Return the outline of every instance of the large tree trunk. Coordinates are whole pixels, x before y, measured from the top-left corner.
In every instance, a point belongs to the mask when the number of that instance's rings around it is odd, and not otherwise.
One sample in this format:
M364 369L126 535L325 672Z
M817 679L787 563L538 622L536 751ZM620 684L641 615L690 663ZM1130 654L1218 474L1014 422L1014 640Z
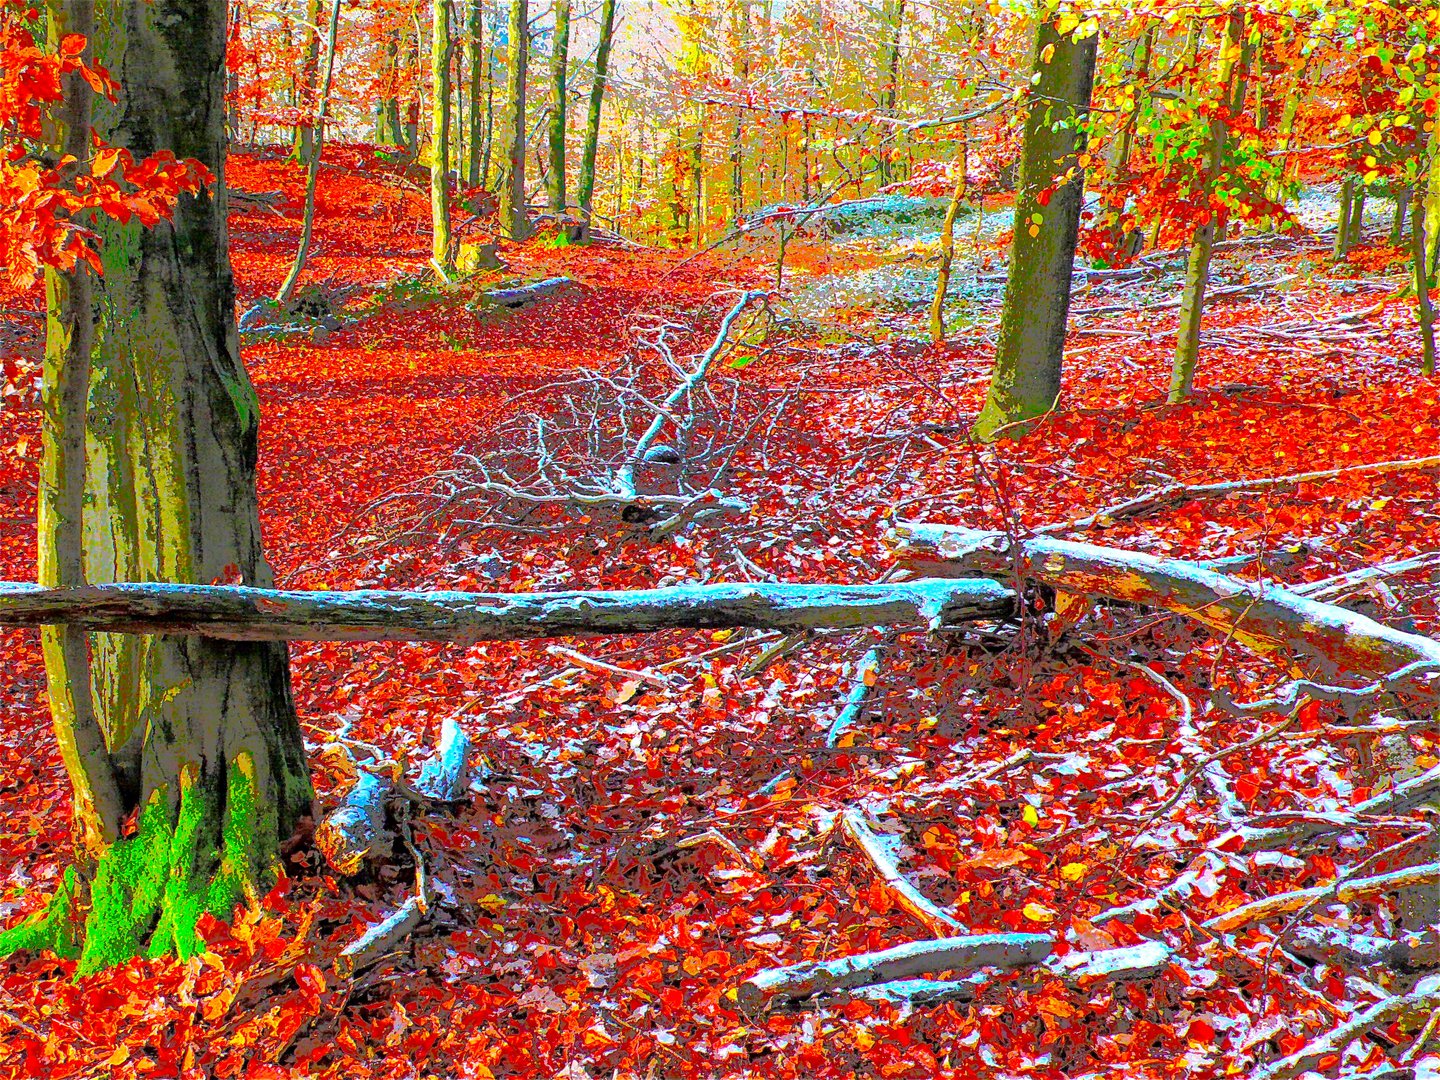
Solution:
M884 41L882 54L883 78L880 100L880 114L891 118L896 115L900 82L901 38L903 33L905 10L905 0L887 0L885 16ZM892 156L894 147L882 147L878 154L879 182L881 187L889 185L894 179Z
M376 142L381 145L400 146L403 141L400 123L399 103L396 88L398 80L399 56L399 30L391 28L385 40L383 87L383 95L377 106L376 119Z
M1168 400L1175 404L1190 396L1198 360L1201 324L1212 256L1218 230L1217 209L1212 205L1208 210L1209 218L1194 231L1181 303L1176 351ZM1234 94L1240 40L1245 28L1244 11L1235 11L1228 17L1217 64L1217 105L1229 102L1234 95L1242 101L1244 96ZM1208 133L1204 179L1204 190L1208 199L1221 172L1226 145L1229 119L1218 106L1212 113Z
M173 223L104 225L103 279L50 271L39 555L42 583L239 580L265 586L272 578L261 551L255 483L258 402L239 358L227 241L224 171L225 3L221 0L108 0L99 6L94 51L123 87L120 102L96 108L95 127L102 138L141 157L163 149L199 161L217 176L210 192L178 198ZM194 637L88 635L88 640L47 629L43 639L54 725L75 794L76 869L47 915L0 935L0 950L66 943L61 928L84 918L83 971L146 953L196 952L195 921L206 910L228 920L237 901L260 893L275 877L282 843L311 809L312 792L290 691L286 648L274 643L229 643ZM94 7L86 0L55 0L50 11L57 33L83 32ZM138 812L134 833L122 839L122 823ZM72 124L65 139L85 138Z
M451 83L450 72L451 44L449 0L434 0L432 36L432 141L430 151L430 187L432 222L432 262L444 274L453 267L448 179L451 150Z
M592 214L595 173L602 108L610 55L615 14L615 0L602 0L600 20L600 33L595 62L595 75L590 94L589 105L578 183L577 202L587 222ZM617 189L620 182L617 177Z
M565 148L566 134L566 86L570 25L570 0L557 0L554 33L550 60L551 106L548 136L549 163L547 183L549 209L556 214L563 213L567 205Z
M1048 412L1058 398L1084 180L1078 160L1086 141L1079 128L1089 107L1097 54L1096 36L1079 41L1057 32L1054 23L1044 22L1037 33L1035 64L1036 80L1026 121L1019 190L1016 199L1014 235L998 348L987 399L973 431L977 438L989 442L1007 433L1019 433L1023 422Z
M508 43L510 58L508 78L508 160L507 193L504 203L504 220L506 229L514 241L522 241L530 235L530 224L526 207L525 179L526 123L526 94L528 51L528 0L511 0Z

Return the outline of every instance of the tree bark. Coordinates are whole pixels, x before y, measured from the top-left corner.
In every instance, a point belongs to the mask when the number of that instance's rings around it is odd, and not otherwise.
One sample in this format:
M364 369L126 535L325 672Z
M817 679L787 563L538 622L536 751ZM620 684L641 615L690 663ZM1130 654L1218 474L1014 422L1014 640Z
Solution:
M451 230L448 179L451 150L451 88L450 65L451 55L450 0L433 0L433 13L431 65L432 69L432 139L430 151L430 194L432 221L432 262L443 273L448 274L453 268L453 248Z
M897 109L901 58L900 44L904 26L905 0L887 0L882 58L883 80L880 99L880 114L887 117L894 117ZM892 159L893 147L883 147L878 151L879 183L882 188L893 182L894 172Z
M1217 94L1209 125L1203 181L1209 219L1198 227L1193 236L1182 297L1176 350L1168 401L1178 403L1191 395L1198 358L1201 324L1211 261L1218 231L1217 212L1211 194L1222 169L1227 140L1228 102L1235 93L1241 39L1245 26L1245 12L1238 10L1229 15L1219 51L1216 82Z
M1007 616L1014 602L1010 590L990 580L924 581L879 585L721 584L644 590L513 594L384 591L308 592L210 585L130 583L55 589L24 583L0 582L0 625L38 626L67 625L122 634L178 634L235 642L316 641L448 641L519 640L577 635L650 633L670 629L752 628L790 630L888 625L942 626Z
M483 0L470 0L468 11L466 51L469 79L467 134L467 158L466 179L472 187L481 185L485 179L481 170L481 144L487 136L482 127L481 106L482 83L488 70L489 55L483 46L484 19ZM487 68L482 71L482 62Z
M201 162L217 177L209 192L178 198L173 220L146 230L137 222L104 224L104 276L93 281L93 302L80 305L74 278L52 273L47 400L54 403L40 525L41 582L60 586L80 573L91 582L239 580L262 587L272 580L261 551L255 481L258 422L257 398L239 359L226 229L225 164L225 3L221 0L106 1L98 6L94 51L123 87L119 102L95 108L99 137L141 158L162 149ZM290 690L287 651L274 643L228 643L194 637L89 635L90 679L58 635L47 631L44 651L55 725L75 794L80 837L75 869L49 911L0 935L0 952L60 942L56 924L83 921L82 972L142 954L196 953L195 920L205 910L228 920L237 901L267 889L278 868L281 844L310 810L312 793ZM58 28L83 25L93 7L87 0L54 0L51 11ZM83 477L83 567L76 568L73 482ZM88 365L88 407L79 421L71 389ZM85 746L85 697L104 742ZM87 456L76 464L73 434L83 422ZM137 814L133 833L123 838L117 814Z
M308 165L315 150L315 127L308 117L317 106L316 95L320 55L320 20L322 16L321 0L309 0L306 12L304 32L306 39L306 44L297 96L302 116L293 133L293 156L298 162Z
M510 57L507 91L509 113L507 194L504 205L504 222L511 239L518 242L527 239L531 231L526 204L525 181L526 119L526 94L528 51L528 0L512 0L510 13L508 46Z
M600 124L613 35L616 0L602 0L598 45L596 54L594 80L590 92L588 113L578 183L577 203L588 223L593 211L593 199Z
M376 142L383 145L398 146L404 141L401 131L398 95L396 90L399 62L399 30L391 29L386 38L383 82L384 88L383 95L377 107L376 122Z
M1036 78L1026 122L1019 188L1016 199L1014 234L998 349L986 401L973 432L983 442L1021 431L1024 422L1050 411L1058 398L1084 181L1078 158L1087 143L1081 127L1088 115L1097 54L1097 39L1093 36L1077 42L1072 35L1059 35L1053 22L1043 22L1037 33L1034 69Z
M1352 225L1352 209L1355 196L1355 179L1347 176L1342 183L1339 194L1339 208L1336 234L1332 252L1332 260L1338 263L1345 259L1350 249L1350 232Z
M550 210L557 214L563 213L567 205L565 144L567 123L566 88L570 26L570 0L557 0L555 14L555 26L550 59L551 105L548 138L549 162L547 189Z

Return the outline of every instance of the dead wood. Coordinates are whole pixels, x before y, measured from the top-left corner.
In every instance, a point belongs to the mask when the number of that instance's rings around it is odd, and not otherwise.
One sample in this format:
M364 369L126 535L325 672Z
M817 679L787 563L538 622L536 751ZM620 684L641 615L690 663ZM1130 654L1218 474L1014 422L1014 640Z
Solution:
M1386 676L1410 665L1440 662L1440 642L1392 628L1336 606L1320 603L1268 583L1248 582L1199 567L1192 563L1142 553L1038 536L1012 542L1006 534L954 526L898 522L890 536L902 565L927 575L965 577L982 574L1008 579L1018 571L1024 576L1062 590L1161 608L1195 619L1264 654L1281 650L1313 657L1328 674L1341 671L1365 677Z
M894 898L896 903L935 935L952 934L964 929L956 919L927 898L904 877L883 839L871 830L863 812L858 807L850 807L843 813L842 822L846 834L866 857Z
M944 938L925 942L915 942L876 952L825 961L816 961L762 971L741 983L736 992L741 1007L754 1010L776 1000L799 1000L819 994L949 971L970 971L986 967L1010 969L1040 962L1051 954L1054 944L1049 936L1032 934L993 934Z
M1037 527L1036 534L1053 534L1082 531L1140 517L1167 507L1195 500L1232 494L1258 492L1357 475L1379 475L1440 468L1440 454L1423 458L1386 461L1273 477L1200 484L1172 484L1131 498L1078 519Z
M1429 863L1366 878L1337 882L1333 884L1280 894L1245 904L1208 920L1204 925L1215 932L1230 932L1247 925L1279 915L1301 910L1328 899L1344 903L1440 882L1440 863Z
M323 818L316 828L315 844L328 863L336 872L346 876L358 875L367 860L390 848L393 838L386 826L386 802L394 787L391 783L362 768L342 803Z
M512 640L602 634L639 634L671 629L726 629L747 627L778 630L833 629L896 625L936 629L1007 616L1014 604L1010 590L992 581L914 581L876 585L718 584L629 591L526 593L405 592L391 591L312 592L160 583L121 583L55 590L28 583L0 582L0 626L74 625L108 632L188 634L231 640L457 641Z

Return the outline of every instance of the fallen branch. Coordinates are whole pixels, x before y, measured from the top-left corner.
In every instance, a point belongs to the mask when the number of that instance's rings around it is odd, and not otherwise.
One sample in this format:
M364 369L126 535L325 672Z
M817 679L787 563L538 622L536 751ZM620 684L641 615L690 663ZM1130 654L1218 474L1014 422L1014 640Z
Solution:
M877 680L882 653L879 648L872 648L864 656L859 663L853 684L844 707L827 732L825 744L827 748L835 748L851 726L859 720L871 691Z
M1052 953L1053 943L1049 936L1030 934L991 934L911 943L884 950L826 961L816 961L762 971L741 983L735 992L742 1008L755 1010L774 1000L798 1000L819 994L949 971L973 970L984 967L1011 969L1042 961Z
M897 862L886 848L884 841L871 830L860 808L850 807L843 813L842 822L845 832L867 858L893 895L898 906L910 914L933 934L955 933L964 929L957 920L927 898L906 879L900 871Z
M1420 775L1356 805L1344 812L1314 815L1309 819L1281 826L1259 828L1243 826L1218 838L1214 846L1221 848L1229 846L1237 834L1243 839L1242 851L1255 852L1286 848L1327 832L1343 831L1358 826L1365 818L1405 813L1440 796L1440 764Z
M336 961L336 970L343 978L372 965L396 949L403 940L423 923L427 913L421 898L417 895L407 899L403 905L383 921L373 926L358 939L343 950Z
M1440 553L1432 552L1417 556L1365 567L1329 578L1292 587L1293 592L1326 603L1351 591L1376 582L1380 582L1422 569L1440 569Z
M1350 1043L1371 1031L1408 1017L1420 1017L1440 1006L1440 986L1433 977L1422 982L1422 987L1406 995L1396 995L1382 1000L1347 1023L1313 1040L1296 1053L1261 1068L1251 1074L1253 1080L1289 1080L1313 1068L1326 1058L1340 1055Z
M1391 628L1357 613L1306 598L1272 584L1245 581L1210 571L1191 563L1125 550L1039 537L1012 541L1005 533L911 522L897 524L890 535L904 566L937 577L970 577L978 573L1008 580L1018 571L1024 576L1064 590L1156 607L1195 619L1260 652L1297 651L1317 659L1328 672L1343 670L1366 676L1383 676L1417 662L1440 662L1440 641Z
M1246 925L1278 915L1300 910L1320 901L1332 899L1341 904L1418 886L1440 883L1440 863L1429 863L1367 878L1337 882L1331 885L1298 890L1269 897L1243 905L1208 920L1203 925L1216 932L1230 932Z
M552 644L545 650L554 656L568 660L578 668L596 674L606 674L637 682L642 682L663 689L674 689L673 681L650 670L637 670L613 665L566 647Z
M442 723L437 755L423 766L415 788L423 795L442 802L454 802L463 798L469 786L471 771L470 755L472 744L470 739L453 716L446 716Z
M1073 311L1074 316L1095 316L1111 314L1163 310L1181 307L1181 301L1178 297L1167 300L1140 305L1117 304ZM1281 286L1297 280L1298 275L1288 275L1277 279L1245 285L1229 287L1216 290L1207 295L1207 300L1230 298L1257 293Z
M1080 531L1138 517L1165 507L1197 499L1243 492L1256 492L1334 479L1351 475L1384 475L1407 471L1440 468L1440 455L1415 459L1387 461L1275 477L1202 484L1172 484L1143 494L1077 519L1038 527L1034 532L1041 535Z
M94 631L196 635L231 640L456 641L512 640L601 634L639 634L671 629L723 629L747 627L781 630L907 625L936 629L1008 615L1013 603L1011 590L990 580L963 581L913 581L876 585L718 584L629 591L530 593L401 592L393 591L312 592L160 583L122 583L55 590L27 583L0 582L0 626L76 625Z

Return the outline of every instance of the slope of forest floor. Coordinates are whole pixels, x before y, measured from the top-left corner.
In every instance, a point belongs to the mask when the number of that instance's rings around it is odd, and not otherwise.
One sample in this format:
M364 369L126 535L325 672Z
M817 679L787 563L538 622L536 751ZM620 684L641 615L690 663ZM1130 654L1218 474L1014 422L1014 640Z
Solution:
M1133 662L1164 675L1193 702L1203 751L1245 741L1268 722L1210 714L1209 690L1223 684L1248 697L1293 674L1286 660L1259 660L1172 617L1108 608L1060 639L827 633L748 675L768 636L690 634L566 643L651 680L575 670L541 644L294 646L297 699L308 740L320 747L340 726L400 758L425 758L445 717L458 714L491 769L471 808L416 829L445 905L397 957L350 981L329 969L337 951L408 896L409 872L396 865L354 882L303 874L189 964L144 961L73 983L68 965L41 957L0 966L0 1067L12 1075L493 1077L1215 1075L1289 1052L1375 1001L1385 978L1301 963L1277 945L1278 923L1219 940L1192 922L1263 895L1332 881L1340 851L1225 856L1188 912L1142 927L1176 949L1168 970L1146 983L1075 988L1034 976L997 981L972 1001L914 1008L856 998L748 1017L727 991L760 968L925 938L836 825L855 806L882 823L909 878L974 932L1043 929L1095 947L1140 941L1135 928L1086 922L1099 910L1153 893L1219 833L1200 791L1167 806L1194 760L1176 746L1174 700ZM1063 400L1024 441L980 450L961 434L982 400L993 346L983 325L938 347L853 313L840 328L775 297L769 334L712 376L717 395L752 437L736 450L727 490L752 504L744 524L698 525L664 543L584 520L544 535L446 524L438 538L410 529L438 471L514 454L513 423L555 414L582 368L613 372L647 318L676 323L676 354L702 352L738 287L766 287L774 271L761 250L731 261L647 250L501 245L509 279L570 275L577 287L518 312L478 313L454 295L393 288L427 261L422 194L339 166L322 172L311 280L358 286L353 316L325 339L246 337L245 358L262 400L261 498L268 555L285 586L523 589L643 586L705 580L876 581L890 566L882 540L889 514L991 528L1062 522L1157 485L1259 477L1432 454L1440 431L1440 386L1420 377L1412 305L1396 295L1395 251L1373 242L1332 272L1318 240L1254 243L1222 254L1225 284L1291 279L1273 290L1214 301L1194 400L1163 405L1176 316L1165 283L1090 287L1078 297ZM1304 546L1309 556L1275 576L1298 582L1440 548L1434 473L1405 471L1185 504L1094 534L1101 542L1181 557L1211 558ZM36 634L0 633L0 921L36 910L64 870L67 842L66 784L49 728ZM1343 808L1366 797L1355 746L1329 712L1226 763L1251 815ZM40 332L34 296L3 298L20 366L0 416L0 576L33 580L38 411L28 390ZM287 192L281 213L235 213L232 244L242 310L277 286L295 245L298 169L241 156L228 176L242 190ZM854 746L817 753L869 647L888 650ZM1373 613L1436 632L1433 589L1413 579L1372 596ZM1312 917L1357 933L1388 927L1389 910L1361 902ZM836 260L807 240L790 253L797 290L821 259ZM1413 728L1420 763L1435 764L1435 729Z

